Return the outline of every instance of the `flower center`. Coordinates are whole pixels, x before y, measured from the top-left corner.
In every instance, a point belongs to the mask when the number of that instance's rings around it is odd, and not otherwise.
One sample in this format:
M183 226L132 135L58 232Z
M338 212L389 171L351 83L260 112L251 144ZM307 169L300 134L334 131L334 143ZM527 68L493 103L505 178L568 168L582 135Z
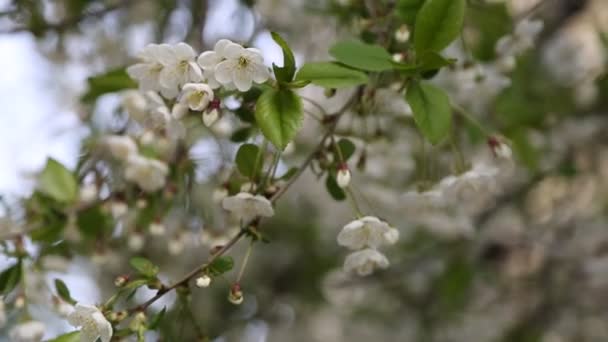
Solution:
M204 99L205 93L200 91L196 91L198 92L192 92L188 97L189 102L193 104L199 103L200 102Z
M242 56L241 56L238 61L238 64L240 68L246 68L248 66L249 62L247 58Z

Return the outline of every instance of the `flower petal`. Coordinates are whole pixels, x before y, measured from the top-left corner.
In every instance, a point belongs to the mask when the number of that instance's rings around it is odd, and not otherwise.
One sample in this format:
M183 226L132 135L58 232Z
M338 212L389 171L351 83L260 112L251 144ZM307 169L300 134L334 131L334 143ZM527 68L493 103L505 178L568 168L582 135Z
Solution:
M245 69L240 68L236 68L233 73L233 81L235 85L238 90L243 92L247 91L251 88L252 84L252 75Z
M216 80L220 83L223 84L231 83L233 81L232 78L232 71L235 67L235 63L232 61L227 60L220 63L216 66L214 75Z

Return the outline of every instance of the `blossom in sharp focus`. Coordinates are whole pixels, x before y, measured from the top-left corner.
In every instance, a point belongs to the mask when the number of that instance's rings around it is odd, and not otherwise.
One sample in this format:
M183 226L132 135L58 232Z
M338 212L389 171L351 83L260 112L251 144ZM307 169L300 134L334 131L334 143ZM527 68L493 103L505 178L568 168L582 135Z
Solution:
M222 202L222 206L225 210L229 211L245 222L249 222L258 216L266 217L270 217L274 215L274 210L270 201L266 198L260 195L255 195L245 192L241 192L236 195L224 198Z
M361 276L366 276L372 274L376 268L384 269L388 268L389 262L385 255L372 248L367 248L350 254L346 257L344 265L344 270L349 273L355 273Z
M270 76L268 69L263 63L263 58L260 51L254 48L245 48L238 44L234 43L230 43L225 47L223 52L226 59L215 66L215 79L223 85L234 84L239 91L246 91L250 89L253 82L258 83L264 83Z
M205 51L198 57L197 62L203 70L203 74L205 78L208 85L213 89L219 88L222 85L215 79L215 69L217 65L225 59L224 48L230 44L233 44L233 42L227 39L222 39L215 43L214 51Z
M81 342L92 342L99 339L103 342L108 342L111 340L113 333L112 325L107 320L102 313L97 307L78 303L75 307L74 311L68 316L68 322L75 327L81 327Z
M377 248L383 245L395 244L399 237L399 231L391 226L387 223L375 217L367 216L360 219L355 220L347 224L338 235L337 240L339 245L349 248L353 250L357 250L366 247Z
M127 161L127 165L125 171L125 178L130 181L135 183L143 190L147 192L154 192L164 187L166 182L166 178L169 170L167 165L159 160L146 158L139 155L131 156Z
M188 83L183 86L182 91L180 98L180 103L185 104L193 111L202 111L206 109L211 101L214 99L214 95L213 91L209 85L202 83Z
M203 78L201 69L195 60L196 54L192 47L185 43L179 43L172 46L170 52L162 55L161 62L164 66L159 76L160 85L164 88L177 92L179 88L188 83L195 82L200 82Z
M9 333L10 341L15 342L37 342L42 341L45 331L46 326L42 323L37 321L28 321L15 326L11 329Z
M128 136L114 135L110 135L103 138L103 143L113 157L120 160L125 161L131 156L137 153L138 149L137 145L133 139Z
M142 91L159 91L167 98L175 98L179 91L175 88L162 86L160 80L161 74L165 68L165 64L172 60L171 56L173 53L171 45L165 44L148 44L137 57L140 59L140 63L135 64L127 68L127 72L130 77L138 81L139 86Z

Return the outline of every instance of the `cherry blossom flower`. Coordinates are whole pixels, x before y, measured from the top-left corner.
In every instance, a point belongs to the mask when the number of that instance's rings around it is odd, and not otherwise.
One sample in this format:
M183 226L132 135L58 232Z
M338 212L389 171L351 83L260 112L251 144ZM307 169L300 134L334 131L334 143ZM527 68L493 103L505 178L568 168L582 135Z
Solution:
M211 101L214 99L214 95L213 91L209 85L202 83L188 83L183 86L182 91L180 98L180 103L186 104L191 110L196 111L202 111L206 109Z
M229 44L234 44L233 42L227 39L222 39L215 43L214 51L205 51L198 57L197 61L200 66L203 70L204 76L208 85L213 89L219 88L222 84L217 81L215 77L215 67L221 62L225 59L225 55L224 50Z
M97 307L78 303L75 307L74 311L68 316L68 322L75 327L81 327L81 342L90 342L99 339L103 342L109 342L111 339L113 334L113 330L112 326Z
M205 288L209 286L212 280L208 275L202 275L202 276L197 278L196 281L196 286L200 288Z
M351 178L351 174L347 166L345 164L344 166L339 168L336 175L336 181L337 183L340 188L346 188L350 184Z
M128 67L127 72L131 78L137 80L142 91L160 91L166 98L175 98L178 93L177 87L165 87L160 83L161 74L165 68L165 64L172 61L171 55L173 54L171 45L165 44L148 44L137 57L141 60L141 62Z
M238 44L234 43L230 43L224 47L223 52L225 59L216 65L214 73L215 79L220 83L224 85L234 84L239 91L246 91L250 89L253 82L258 83L264 83L270 76L268 69L263 63L263 58L260 51L254 48L245 48Z
M375 217L367 216L353 221L344 226L337 239L339 245L341 245L353 250L360 249L366 247L376 248L385 245L395 244L399 237L399 232L397 229L393 228L387 223Z
M139 155L129 157L125 171L125 177L126 179L135 183L143 190L147 192L154 192L164 187L166 182L166 177L169 171L167 165L159 160L146 158Z
M109 151L113 157L120 160L125 161L131 156L136 154L138 150L137 144L135 142L132 138L128 136L116 135L110 135L103 138L103 143Z
M160 73L159 78L160 85L164 88L177 92L179 91L179 87L191 82L200 82L202 79L202 72L198 64L195 62L196 54L191 46L183 42L172 46L170 51L161 55L160 57L161 62L164 66Z
M240 219L246 222L253 220L256 216L269 217L274 216L274 210L270 201L266 198L260 195L253 195L246 192L242 192L233 196L227 197L221 202L224 209L231 212Z
M9 333L10 341L15 342L37 342L42 341L45 331L46 326L42 323L37 321L28 321L17 325L11 329Z
M344 270L349 273L355 273L361 276L367 276L373 273L375 269L379 268L384 269L388 268L389 262L385 255L372 248L367 248L350 254L346 257L344 265Z

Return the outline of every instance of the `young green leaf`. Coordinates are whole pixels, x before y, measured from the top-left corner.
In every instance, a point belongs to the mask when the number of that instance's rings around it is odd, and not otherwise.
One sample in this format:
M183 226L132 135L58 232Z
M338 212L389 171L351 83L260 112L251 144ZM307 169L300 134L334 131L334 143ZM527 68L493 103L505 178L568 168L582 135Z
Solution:
M259 155L260 151L259 147L253 144L242 144L236 154L235 161L238 169L241 174L246 177L251 177L255 178L258 174L262 168L263 164L263 157Z
M406 99L412 109L415 123L423 134L432 144L436 144L449 135L452 119L449 97L443 90L427 83L415 82L408 87L406 95Z
M356 147L353 142L348 139L344 138L343 138L338 141L337 145L340 150L342 158L346 161L353 155L356 149Z
M86 103L93 103L98 97L107 93L115 92L126 89L137 87L137 83L131 79L124 68L109 71L105 73L90 77L87 79L88 87L88 91L82 96L81 100Z
M152 317L148 326L148 329L151 330L155 330L159 325L165 315L166 311L166 307L163 307L163 309L157 313Z
M329 173L328 174L326 178L326 188L328 192L333 199L337 201L342 201L346 199L346 195L343 189L338 185L334 175L333 175Z
M296 68L295 63L295 59L294 55L292 51L286 42L279 34L275 32L271 32L272 39L282 48L283 54L283 67L279 67L273 63L273 69L276 77L278 81L283 82L288 82L292 81Z
M46 341L49 342L80 342L81 340L81 332L79 331L74 331L72 332L60 335L53 339Z
M19 261L14 265L8 268L1 273L0 274L0 294L5 295L9 294L17 285L20 281L22 272L21 262Z
M146 277L155 277L159 271L158 267L148 260L142 257L135 257L129 260L130 265L142 275Z
M71 297L70 292L65 283L60 279L55 279L55 282L54 280L56 290L59 297L68 303L72 304L72 305L76 304L76 301Z
M315 62L304 64L299 70L296 76L296 80L309 81L316 85L328 88L338 88L351 87L369 82L366 74L360 71L348 68L338 64L329 62Z
M213 261L207 268L208 273L213 276L217 276L225 273L231 270L234 266L234 261L232 257L228 256L222 256Z
M466 0L427 0L419 11L416 19L414 37L414 45L416 53L420 55L427 50L439 52L449 45L460 33L464 20L466 5Z
M42 193L60 202L71 202L76 199L78 191L78 186L74 175L60 163L54 159L49 158L45 167L39 176L38 183L38 190Z
M332 46L329 51L332 56L342 63L349 66L363 70L380 72L379 71L391 70L393 67L392 62L392 57L382 46L368 44L358 41L343 41Z
M267 89L259 98L256 104L255 115L257 123L265 137L279 149L283 150L294 138L301 126L303 117L303 112L301 98L291 90L287 89Z

